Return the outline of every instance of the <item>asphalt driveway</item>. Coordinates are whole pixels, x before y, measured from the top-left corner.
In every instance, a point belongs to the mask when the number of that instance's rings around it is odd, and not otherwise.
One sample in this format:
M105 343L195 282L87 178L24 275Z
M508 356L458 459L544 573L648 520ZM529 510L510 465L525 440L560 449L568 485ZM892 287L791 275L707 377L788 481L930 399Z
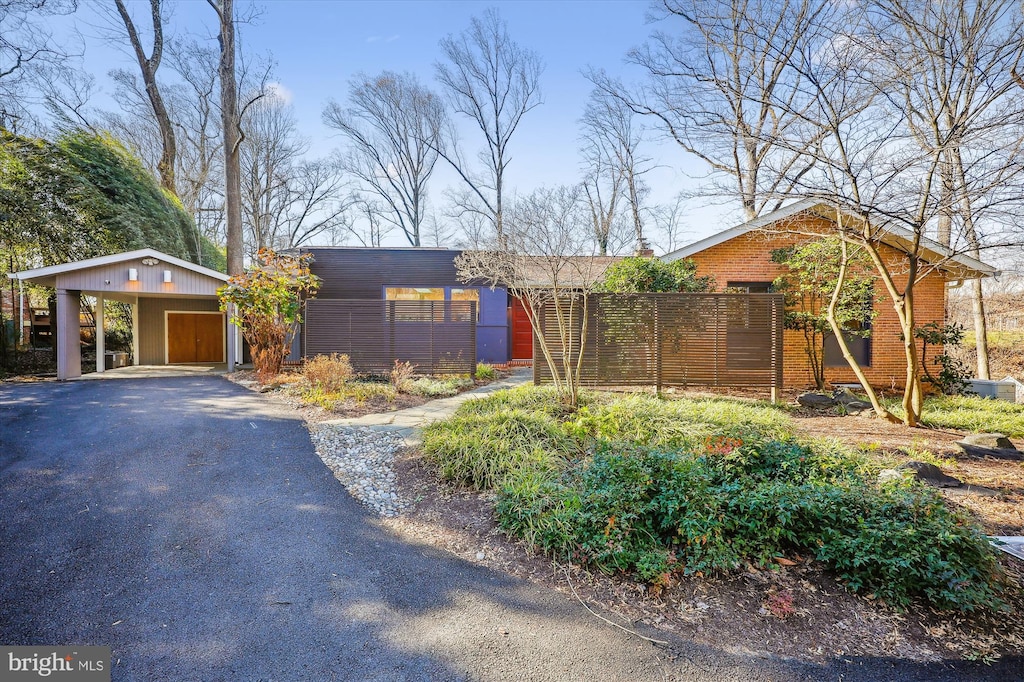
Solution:
M899 679L1013 679L1021 663L955 670L944 665L918 666L883 660L856 660L820 667L675 642L669 648L655 647L605 625L565 597L422 546L397 540L352 500L315 455L302 421L256 395L215 376L0 386L0 644L99 644L113 647L113 679L194 680L590 679L595 680L692 679L696 680Z

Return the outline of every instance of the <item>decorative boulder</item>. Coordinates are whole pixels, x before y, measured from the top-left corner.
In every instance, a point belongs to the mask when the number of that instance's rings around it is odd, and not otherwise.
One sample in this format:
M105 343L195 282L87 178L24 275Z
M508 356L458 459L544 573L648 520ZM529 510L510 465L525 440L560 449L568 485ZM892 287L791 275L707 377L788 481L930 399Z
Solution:
M960 442L967 445L971 445L985 448L1000 449L1016 449L1012 442L1005 435L997 433L980 433L966 435Z
M856 400L848 403L843 403L844 407L848 414L855 415L860 415L872 412L873 410L873 406L867 402Z
M983 458L990 457L995 459L1015 461L1024 461L1024 453L1014 448L994 448L979 446L962 441L954 444L962 452L970 457Z
M944 473L935 465L917 461L910 461L901 465L898 469L912 471L916 479L938 488L949 488L960 487L963 483L958 479Z
M797 401L801 406L822 409L826 409L832 407L836 404L835 400L830 396L811 392L806 392L801 394L797 397Z

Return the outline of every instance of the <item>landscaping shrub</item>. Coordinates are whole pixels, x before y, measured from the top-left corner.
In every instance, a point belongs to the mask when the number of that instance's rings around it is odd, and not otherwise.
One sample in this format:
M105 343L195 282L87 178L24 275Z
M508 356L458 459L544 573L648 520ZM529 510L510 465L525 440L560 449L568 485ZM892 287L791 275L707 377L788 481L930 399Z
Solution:
M936 428L949 428L973 432L999 432L1011 437L1024 438L1024 405L1006 401L989 399L973 396L937 396L926 399L921 416L921 424Z
M965 514L948 509L939 493L918 483L902 480L879 485L868 460L830 441L797 442L784 412L761 405L719 399L666 401L647 396L600 398L586 393L585 406L574 412L561 405L553 388L523 387L464 404L453 418L426 428L423 449L447 481L499 492L495 510L502 529L560 557L608 572L633 572L643 581L664 585L673 573L689 574L733 570L748 563L765 567L786 554L796 553L825 562L853 590L873 594L899 607L919 598L940 609L971 610L998 606L1001 586L995 551L977 526Z
M732 570L748 562L762 566L787 553L796 551L825 561L853 590L870 592L900 607L919 597L940 608L968 610L999 605L994 552L980 531L963 516L948 510L935 492L918 484L902 483L875 488L857 473L857 464L819 455L803 445L770 441L758 445L699 454L601 445L586 463L553 476L528 471L507 480L497 505L499 523L506 530L560 556L607 571L635 571L644 582L663 581L673 570L685 573Z
M423 451L428 459L436 464L443 478L448 481L485 490L498 488L509 475L522 469L534 469L542 471L555 471L575 450L575 445L556 420L542 413L533 413L522 410L512 410L493 414L459 414L447 420L429 425L423 432Z
M475 372L475 379L481 381L491 381L497 379L497 372L494 367L489 364L483 363L478 363Z
M421 377L414 380L408 380L404 382L402 390L407 393L424 397L444 397L457 395L462 389L474 386L473 379L461 377L447 377L443 378Z
M775 407L717 399L683 400L664 400L653 396L634 395L603 403L598 403L579 409L571 425L576 437L637 444L666 449L693 449L699 447L707 437L733 438L746 441L770 437L782 439L792 436L792 429L789 417Z
M402 362L396 359L394 363L394 366L389 375L390 381L395 390L399 392L404 391L406 386L411 380L415 373L415 366L408 362Z
M508 390L499 391L485 397L469 401L460 406L457 415L484 415L497 414L513 410L521 410L560 418L574 413L573 409L561 403L556 389L552 386L533 386L527 385ZM579 405L588 405L592 399L592 394L581 390L579 398Z
M354 380L343 384L333 391L329 391L316 385L308 385L299 389L296 394L304 403L321 407L328 410L334 410L338 404L350 399L360 404L372 399L378 399L388 402L393 402L397 396L397 391L388 383L372 381L360 381Z
M355 376L348 355L335 353L330 355L318 355L304 363L301 374L307 379L311 386L318 388L326 392L335 392L339 390Z

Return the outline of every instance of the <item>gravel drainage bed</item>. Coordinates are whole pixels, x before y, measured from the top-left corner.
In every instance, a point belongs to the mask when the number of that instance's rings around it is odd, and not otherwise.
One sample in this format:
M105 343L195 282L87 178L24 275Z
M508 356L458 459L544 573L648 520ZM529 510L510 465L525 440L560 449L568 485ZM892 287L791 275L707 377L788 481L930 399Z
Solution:
M365 506L384 517L393 517L402 513L409 504L400 499L396 489L395 476L392 466L396 454L404 445L404 440L399 434L363 427L324 424L310 425L311 439L319 456L351 494Z

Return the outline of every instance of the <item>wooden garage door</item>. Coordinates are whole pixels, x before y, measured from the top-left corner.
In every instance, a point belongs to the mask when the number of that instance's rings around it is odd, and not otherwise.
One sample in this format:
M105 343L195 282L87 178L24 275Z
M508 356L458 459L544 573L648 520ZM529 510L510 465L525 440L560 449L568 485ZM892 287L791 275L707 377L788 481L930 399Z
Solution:
M167 315L167 355L169 364L213 362L217 363L224 362L224 319L221 313L169 313Z

